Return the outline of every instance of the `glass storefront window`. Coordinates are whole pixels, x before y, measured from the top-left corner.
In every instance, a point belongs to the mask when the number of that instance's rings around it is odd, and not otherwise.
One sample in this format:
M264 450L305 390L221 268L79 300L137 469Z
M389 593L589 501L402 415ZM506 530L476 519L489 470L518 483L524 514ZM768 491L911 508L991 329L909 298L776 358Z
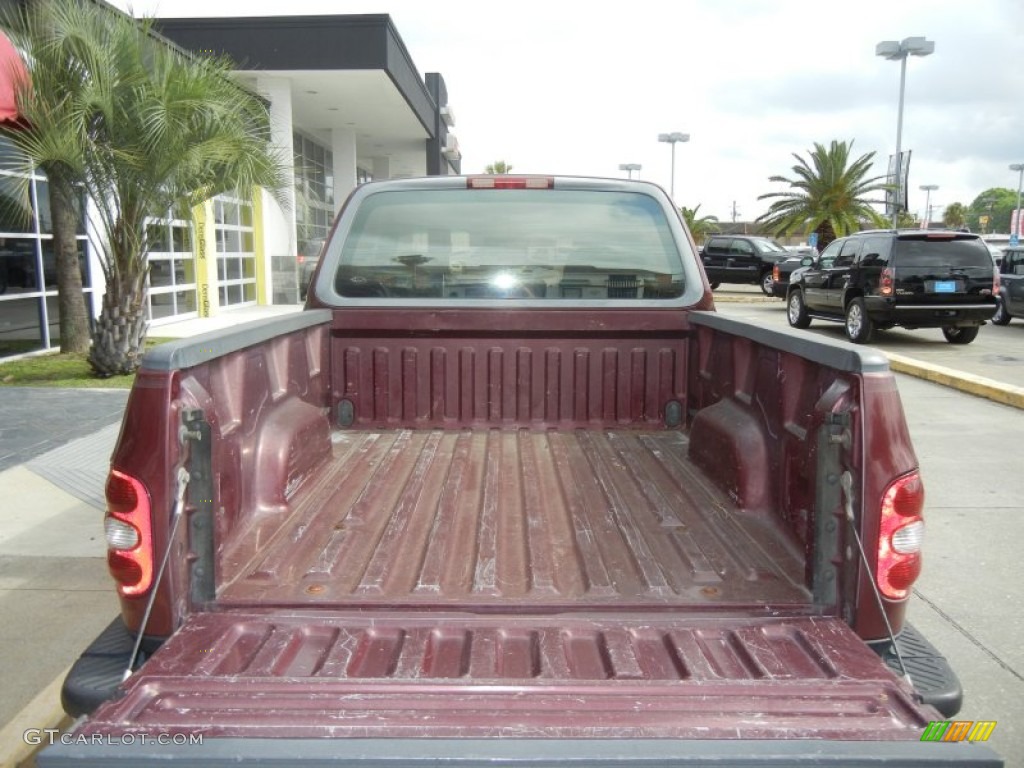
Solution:
M48 183L40 173L28 177L18 177L8 172L0 172L0 356L10 356L47 348L59 343L56 256L52 238L52 223ZM84 223L79 216L78 241L79 259L87 302L91 302L92 287L87 255L88 249ZM10 151L10 145L0 138L0 152ZM79 210L85 208L83 194Z
M13 298L4 294L0 303L0 356L13 356L46 348L42 333L41 301L39 297L23 298Z
M35 233L36 229L33 219L33 212L25 195L24 181L19 180L8 174L0 174L0 232L9 233Z
M293 139L296 195L296 221L298 254L315 253L326 237L334 217L334 203L333 152L300 133L294 132Z
M149 296L150 318L154 321L195 315L197 311L195 258L192 249L192 232L190 223L168 217L164 219L152 219L148 225L149 251L148 255L149 269Z
M38 213L39 227L40 234L53 234L48 180L46 181L38 180L34 186L36 191L35 198L35 209Z
M215 201L217 272L221 305L226 307L240 304L256 302L255 246L253 227L253 209L251 201L242 200L231 196L223 196Z

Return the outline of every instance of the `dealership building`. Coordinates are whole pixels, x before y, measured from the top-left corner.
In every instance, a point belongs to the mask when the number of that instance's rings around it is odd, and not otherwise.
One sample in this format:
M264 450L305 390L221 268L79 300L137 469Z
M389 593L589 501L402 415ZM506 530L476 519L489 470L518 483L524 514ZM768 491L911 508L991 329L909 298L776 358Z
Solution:
M337 15L329 16L175 19L157 20L158 32L177 46L200 55L226 55L237 64L234 79L267 102L271 119L271 143L292 160L292 182L284 191L284 206L267 191L259 191L250 199L225 194L195 209L190 220L160 219L152 220L148 309L154 336L165 322L232 312L235 308L257 304L290 304L300 301L304 261L314 259L336 213L352 189L368 180L460 173L460 156L444 80L439 73L419 74L389 15ZM31 221L0 215L0 357L59 347L56 285L46 179L40 175L31 180L33 211ZM80 236L87 300L95 315L99 312L103 291L103 273L84 226ZM0 170L0 192L13 181Z

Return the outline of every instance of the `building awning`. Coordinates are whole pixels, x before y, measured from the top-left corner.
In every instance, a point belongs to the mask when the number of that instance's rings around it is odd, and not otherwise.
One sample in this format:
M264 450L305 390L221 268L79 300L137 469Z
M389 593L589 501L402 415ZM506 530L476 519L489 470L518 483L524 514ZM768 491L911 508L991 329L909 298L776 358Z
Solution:
M16 122L19 116L17 106L17 98L18 85L26 80L28 75L21 56L4 32L0 31L0 122Z

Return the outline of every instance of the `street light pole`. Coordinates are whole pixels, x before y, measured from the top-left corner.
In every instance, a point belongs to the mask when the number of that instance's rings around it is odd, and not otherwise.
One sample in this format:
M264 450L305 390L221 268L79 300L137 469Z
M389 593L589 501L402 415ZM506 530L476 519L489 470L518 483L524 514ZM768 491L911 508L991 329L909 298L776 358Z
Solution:
M1019 175L1017 195L1016 218L1016 225L1010 233L1019 239L1021 231L1021 200L1022 184L1024 184L1024 163L1012 164L1008 168L1013 171L1018 171Z
M674 191L675 161L675 145L679 142L688 142L690 138L689 134L677 132L659 134L658 138L659 142L666 142L671 144L672 149L671 160L672 164L671 171L671 182L670 193L674 203L675 202Z
M908 37L901 41L884 41L876 44L876 55L881 56L889 60L899 60L901 65L896 144L896 179L894 197L893 220L893 228L897 228L899 213L903 170L901 141L902 134L906 71L906 60L909 55L926 56L934 52L935 44L923 37Z
M632 163L625 163L618 166L620 171L624 170L628 172L628 178L632 180L632 173L634 170L638 172L638 179L639 177L639 172L642 168L642 164Z
M938 185L930 184L920 185L919 189L926 191L926 208L925 213L924 230L929 228L931 216L930 195L931 191L939 189Z

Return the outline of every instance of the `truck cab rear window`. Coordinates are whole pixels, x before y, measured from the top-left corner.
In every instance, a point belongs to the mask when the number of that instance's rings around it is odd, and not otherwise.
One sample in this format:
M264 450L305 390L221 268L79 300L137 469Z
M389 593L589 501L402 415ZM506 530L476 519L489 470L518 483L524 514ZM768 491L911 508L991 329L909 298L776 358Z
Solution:
M446 300L483 299L492 301L515 299L565 300L674 299L682 295L684 287L682 260L663 209L655 199L644 194L611 191L446 189L389 191L371 195L361 202L345 240L335 278L335 289L340 296Z

